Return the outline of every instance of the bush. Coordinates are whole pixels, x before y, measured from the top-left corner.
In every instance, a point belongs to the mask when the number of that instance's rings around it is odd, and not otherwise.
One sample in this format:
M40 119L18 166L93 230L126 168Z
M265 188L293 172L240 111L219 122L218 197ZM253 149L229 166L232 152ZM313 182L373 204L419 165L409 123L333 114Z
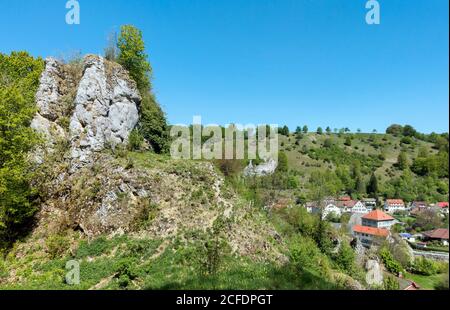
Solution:
M384 265L388 271L396 275L399 275L403 270L403 269L400 263L394 259L388 248L385 247L381 248L380 253L379 253Z
M128 147L128 149L132 151L136 150L140 150L144 141L144 139L142 135L139 130L135 129L133 130L132 130L129 136Z
M141 104L141 115L139 123L139 128L141 133L146 140L149 141L153 148L156 153L163 153L168 151L169 145L168 131L168 127L165 115L159 105L155 100L154 96L150 94L143 97Z
M290 260L295 267L299 270L312 269L318 271L321 275L325 275L329 274L330 270L329 261L327 257L323 254L321 252L314 240L308 237L298 235L290 242L289 248Z
M399 290L400 288L399 282L398 281L395 277L389 276L387 276L383 281L383 289L386 290Z
M39 78L44 66L42 59L35 59L24 52L14 52L9 56L0 53L0 164L0 247L7 246L12 243L27 222L33 215L36 210L32 203L33 190L30 183L32 178L32 167L27 154L39 143L39 137L30 126L36 111L35 96L39 82Z
M415 261L411 264L410 268L411 272L416 274L428 276L436 274L439 272L439 265L433 261L424 257L422 257L415 259Z

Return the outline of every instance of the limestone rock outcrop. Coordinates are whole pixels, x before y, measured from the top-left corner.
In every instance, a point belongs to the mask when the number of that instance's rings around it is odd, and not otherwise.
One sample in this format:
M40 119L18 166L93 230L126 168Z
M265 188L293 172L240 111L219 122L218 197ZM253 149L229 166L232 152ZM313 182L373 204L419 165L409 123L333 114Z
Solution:
M258 165L253 165L252 160L249 164L244 170L243 174L245 175L243 176L261 176L270 175L274 173L278 165L277 161L273 159L268 159L268 160Z
M47 147L50 151L58 139L70 139L71 157L75 166L89 162L91 153L100 151L107 147L114 147L120 144L126 144L130 133L135 127L139 118L139 106L141 99L135 83L128 75L127 71L119 65L108 61L99 56L87 55L80 64L80 77L74 76L72 65L64 64L53 58L47 58L45 69L40 80L40 84L36 97L38 111L32 122L32 127L43 135L49 143Z

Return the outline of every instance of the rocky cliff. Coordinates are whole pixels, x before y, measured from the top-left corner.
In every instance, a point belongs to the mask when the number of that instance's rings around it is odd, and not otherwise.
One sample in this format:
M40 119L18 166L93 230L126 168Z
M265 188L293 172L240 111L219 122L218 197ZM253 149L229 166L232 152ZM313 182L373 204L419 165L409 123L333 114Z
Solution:
M77 231L90 239L103 235L130 234L143 235L150 238L183 238L186 233L207 230L220 217L228 223L225 230L229 244L235 253L264 260L268 258L283 261L283 257L273 245L280 242L278 235L263 216L250 208L225 186L223 177L210 162L177 160L147 152L137 153L129 152L121 146L127 145L129 133L135 128L139 118L139 106L141 98L134 82L120 65L108 61L99 56L89 55L78 63L64 64L48 57L36 97L38 111L31 125L46 138L47 144L38 154L40 164L39 177L35 182L41 194L40 210L34 236L39 240L66 230Z
M139 117L138 109L140 101L140 96L135 84L121 66L94 55L87 55L80 64L81 77L77 77L76 70L67 70L68 66L63 64L52 58L46 59L46 66L40 81L40 86L36 95L36 100L38 111L32 123L32 127L45 136L49 142L49 149L59 140L70 139L71 157L75 165L89 162L91 153L103 150L107 146L114 147L118 145L127 143L129 134L137 124ZM69 122L69 126L64 126L64 122ZM75 89L75 97L71 94ZM77 65L71 64L72 68Z

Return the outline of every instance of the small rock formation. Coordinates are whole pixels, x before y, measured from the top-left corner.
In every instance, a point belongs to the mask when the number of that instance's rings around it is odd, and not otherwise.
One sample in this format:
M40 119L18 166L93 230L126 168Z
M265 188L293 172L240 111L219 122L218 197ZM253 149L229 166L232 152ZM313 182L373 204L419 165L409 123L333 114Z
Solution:
M261 176L270 175L274 173L278 165L278 163L273 159L268 159L270 160L266 160L264 163L257 165L253 165L252 161L250 161L249 165L245 168L243 172L244 176Z
M47 58L45 62L46 64L45 69L41 75L39 88L36 94L36 103L38 110L31 124L31 127L44 136L47 141L48 148L52 148L58 138L65 138L65 131L56 121L60 115L56 112L60 110L59 103L62 96L62 91L61 86L63 78L62 73L63 72L61 64L53 58ZM42 151L39 151L37 155L37 160L42 162Z
M59 62L53 58L47 58L45 69L41 77L36 99L38 111L32 122L32 128L44 135L47 141L47 149L51 151L55 144L60 139L70 140L72 161L75 167L81 164L89 162L91 153L103 150L107 146L114 147L118 145L127 143L129 134L135 127L139 118L139 113L138 109L141 99L135 83L129 77L125 69L117 64L106 61L101 56L87 55L81 65L81 78L78 82L66 65ZM70 124L67 129L62 127L65 118ZM75 87L75 98L70 98L70 92ZM43 156L37 153L38 158Z
M368 260L365 267L366 267L367 272L366 277L366 283L372 286L379 286L383 284L383 273L382 268L380 264L377 260Z

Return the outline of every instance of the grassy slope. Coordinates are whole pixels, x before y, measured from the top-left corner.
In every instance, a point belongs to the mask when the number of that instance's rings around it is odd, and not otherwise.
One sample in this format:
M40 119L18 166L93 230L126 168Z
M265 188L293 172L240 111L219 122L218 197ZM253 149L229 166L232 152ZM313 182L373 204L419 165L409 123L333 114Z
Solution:
M434 290L436 284L438 284L441 280L443 276L442 274L439 274L428 276L419 275L410 273L406 273L406 278L415 282L419 285L421 289L430 290Z
M300 271L289 265L285 266L268 261L252 259L248 257L227 253L223 255L223 261L216 274L207 276L202 275L204 271L204 254L199 249L204 242L201 231L192 231L190 237L186 233L180 237L159 238L150 236L144 231L113 237L98 237L89 241L80 232L70 230L63 233L49 235L45 226L16 243L6 257L0 257L0 289L116 289L120 288L133 289L237 289L329 289L334 287L313 270L305 269ZM116 160L142 170L153 169L198 175L198 163L186 161L172 161L169 157L146 153L130 153L124 158ZM247 210L245 229L264 236L263 228L267 226L267 218L258 210ZM73 287L65 283L65 264L72 259L80 261L81 275L81 284ZM256 241L246 233L244 241ZM265 236L265 242L270 241ZM212 187L209 183L204 186Z
M400 139L402 138L387 134L368 134L364 133L358 134L352 134L353 138L351 147L344 144L347 135L343 133L340 137L338 134L324 134L308 133L299 141L299 145L295 145L295 134L292 134L288 137L279 134L280 150L284 151L287 155L290 169L299 171L302 176L302 183L307 182L308 178L312 171L319 170L334 169L335 167L332 162L326 163L321 160L312 159L308 154L302 154L301 150L305 147L309 149L318 148L322 148L326 139L331 139L336 146L343 149L349 153L355 152L366 156L371 155L377 156L381 153L385 154L385 159L381 167L376 170L375 172L380 181L385 181L391 178L397 177L402 173L393 166L397 161L398 155L403 148L406 152L410 163L417 157L420 147L425 147L432 154L438 152L432 148L434 144L415 139L412 145L401 144ZM380 144L378 148L373 147L373 143Z

